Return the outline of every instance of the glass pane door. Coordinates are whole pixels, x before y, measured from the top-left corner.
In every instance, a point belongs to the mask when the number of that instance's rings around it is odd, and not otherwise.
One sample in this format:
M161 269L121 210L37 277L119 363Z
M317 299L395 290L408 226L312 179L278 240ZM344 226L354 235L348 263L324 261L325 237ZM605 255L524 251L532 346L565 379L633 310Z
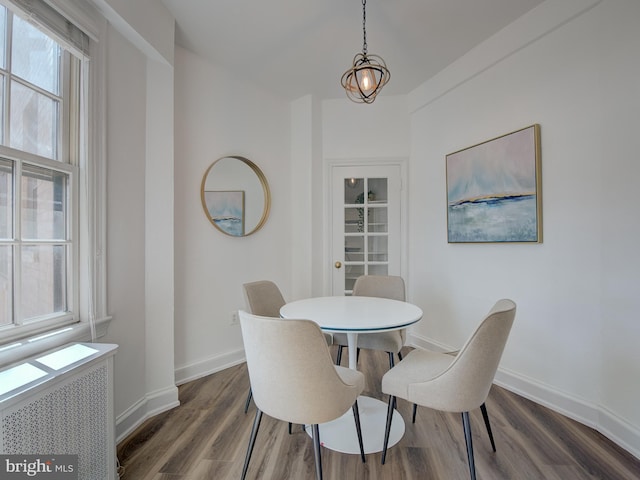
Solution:
M334 175L333 198L334 251L333 294L351 294L355 280L362 275L380 275L399 274L399 267L400 224L399 220L400 196L399 167L337 167L341 174ZM356 174L351 177L348 173Z
M345 281L344 286L345 294L351 294L355 280L360 276L369 274L386 275L388 271L388 262L387 183L387 178L365 178L348 178L344 180L344 255Z

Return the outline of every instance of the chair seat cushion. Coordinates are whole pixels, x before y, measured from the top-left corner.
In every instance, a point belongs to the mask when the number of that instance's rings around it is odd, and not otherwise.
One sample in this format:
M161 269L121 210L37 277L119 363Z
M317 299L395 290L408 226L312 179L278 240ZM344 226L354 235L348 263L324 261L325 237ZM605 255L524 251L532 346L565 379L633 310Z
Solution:
M382 381L382 389L383 393L391 395L405 399L409 399L409 385L415 383L424 382L437 376L441 373L452 363L455 358L454 356L444 353L415 349L405 356L405 358L383 376Z

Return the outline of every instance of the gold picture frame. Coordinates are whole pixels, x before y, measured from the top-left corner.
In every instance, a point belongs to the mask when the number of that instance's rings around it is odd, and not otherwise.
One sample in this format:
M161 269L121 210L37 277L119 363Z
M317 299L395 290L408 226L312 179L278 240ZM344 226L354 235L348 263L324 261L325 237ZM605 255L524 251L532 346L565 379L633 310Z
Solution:
M237 237L243 237L251 235L261 229L269 216L271 204L271 198L270 189L265 175L255 163L245 157L234 155L229 155L218 159L209 166L203 176L200 190L202 207L208 219L215 228L226 235Z
M540 150L540 126L535 124L446 155L447 209L447 235L449 243L542 243L541 157Z

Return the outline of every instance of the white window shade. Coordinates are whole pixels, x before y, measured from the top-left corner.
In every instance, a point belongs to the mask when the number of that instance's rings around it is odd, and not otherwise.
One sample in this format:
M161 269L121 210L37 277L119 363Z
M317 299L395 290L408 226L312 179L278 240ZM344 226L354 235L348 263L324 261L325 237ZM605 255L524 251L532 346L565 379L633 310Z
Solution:
M89 51L90 37L83 30L73 23L51 6L42 0L4 0L16 7L27 19L35 24L45 28L56 38L56 40L68 48L83 56L89 56Z

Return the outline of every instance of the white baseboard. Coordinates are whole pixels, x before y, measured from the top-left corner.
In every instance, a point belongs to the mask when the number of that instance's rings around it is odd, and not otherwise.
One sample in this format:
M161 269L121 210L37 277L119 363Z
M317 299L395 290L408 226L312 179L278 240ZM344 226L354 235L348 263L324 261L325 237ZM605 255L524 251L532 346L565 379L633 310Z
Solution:
M202 361L181 367L175 369L175 374L176 385L180 385L188 382L242 363L246 361L243 349L233 351L210 357Z
M610 411L605 407L600 407L600 421L597 430L605 436L629 452L636 457L640 459L640 430L631 425L626 421L614 413Z
M636 457L640 459L640 431L634 426L606 408L589 402L561 391L551 386L501 367L496 374L494 383L510 391L546 407L596 430ZM451 347L437 343L427 338L418 336L409 332L406 344L413 347L441 351L451 350Z
M165 389L149 393L144 398L140 400L116 418L116 443L120 442L136 429L140 425L145 421L153 416L173 408L179 406L178 394L178 390L176 386L172 386Z

